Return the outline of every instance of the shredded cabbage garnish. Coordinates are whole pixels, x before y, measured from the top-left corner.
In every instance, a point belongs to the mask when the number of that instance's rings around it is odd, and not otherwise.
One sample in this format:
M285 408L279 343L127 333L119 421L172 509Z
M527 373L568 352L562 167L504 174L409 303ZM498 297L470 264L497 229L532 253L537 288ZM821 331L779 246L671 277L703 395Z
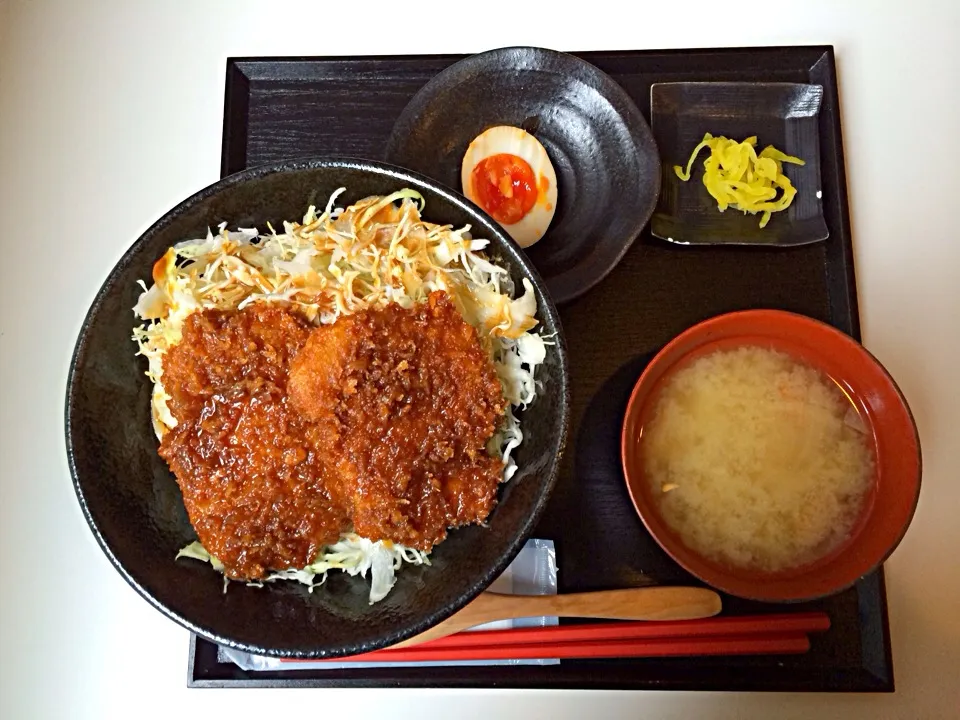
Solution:
M365 579L370 572L371 585L369 600L371 604L385 598L396 582L395 573L405 562L417 565L430 565L428 553L386 541L374 542L353 533L345 533L336 544L327 547L318 560L304 568L272 572L261 582L248 582L250 586L262 587L263 583L284 580L292 580L307 585L310 592L325 581L327 572L334 569L341 570L352 576L359 575ZM206 550L200 542L194 541L179 551L175 559L186 557L210 563L214 571L223 572L224 565ZM230 580L224 576L224 593Z
M691 155L685 170L680 166L673 167L675 173L683 181L689 181L693 163L703 147L710 148L711 154L704 162L703 183L712 197L718 202L718 208L722 213L729 205L750 214L762 213L759 228L765 227L769 221L772 213L788 209L797 191L783 172L783 163L802 165L806 163L799 158L787 155L772 146L767 146L757 155L755 148L757 139L754 135L739 143L724 137L713 137L710 133L706 133ZM783 189L782 195L776 200L777 188Z
M163 356L180 341L183 323L190 314L201 309L240 309L253 302L277 302L291 305L316 324L334 323L340 316L395 303L407 308L424 301L431 292L444 289L490 353L510 407L487 449L504 460L504 482L518 471L512 454L524 438L515 411L527 406L536 398L535 368L545 360L547 339L535 332L537 302L532 284L524 277L519 297L507 271L480 252L490 243L471 237L470 226L456 229L423 221L420 215L426 202L418 192L407 188L386 196L369 197L343 209L335 204L343 188L332 194L322 211L311 205L300 222L283 222L282 228L228 230L225 223L204 238L179 242L153 265L151 286L140 281L143 291L133 311L144 321L132 333L140 354L148 359L147 375L153 383L152 420L159 439L177 424L167 405L168 395L163 386ZM264 581L294 580L315 588L334 569L371 578L370 603L383 599L395 582L394 571L404 563L429 564L426 553L385 541L375 542L347 532L334 544L325 548L311 565L275 572ZM177 555L205 561L222 573L223 565L195 541Z

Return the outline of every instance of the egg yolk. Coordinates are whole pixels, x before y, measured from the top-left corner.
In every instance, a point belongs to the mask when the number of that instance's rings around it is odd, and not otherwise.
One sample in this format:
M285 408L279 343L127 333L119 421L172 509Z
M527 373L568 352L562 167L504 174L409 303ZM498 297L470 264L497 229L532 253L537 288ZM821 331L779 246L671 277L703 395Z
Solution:
M531 167L525 160L512 154L502 153L486 157L476 165L472 172L472 185L476 202L498 222L505 225L517 223L535 206L538 196L538 187L537 180Z

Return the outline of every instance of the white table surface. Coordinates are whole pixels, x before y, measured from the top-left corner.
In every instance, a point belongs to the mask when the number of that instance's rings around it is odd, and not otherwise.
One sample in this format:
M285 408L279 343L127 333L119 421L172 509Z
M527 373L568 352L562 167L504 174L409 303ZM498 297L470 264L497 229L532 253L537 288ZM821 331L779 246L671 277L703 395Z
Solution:
M899 2L680 2L580 3L574 16L546 2L511 2L495 13L491 3L471 3L459 14L424 3L167 2L0 0L0 398L0 557L0 678L0 718L172 718L317 715L400 717L718 717L917 718L960 717L960 462L951 444L960 441L960 225L955 221L960 204L960 4L956 0ZM796 695L711 693L380 690L283 691L187 690L187 633L147 605L114 571L85 525L70 483L61 432L66 369L82 317L104 277L129 244L170 206L218 178L225 60L230 55L323 55L472 52L515 43L584 50L822 43L836 46L864 341L903 386L919 425L924 455L923 491L913 526L886 567L897 693L893 695Z

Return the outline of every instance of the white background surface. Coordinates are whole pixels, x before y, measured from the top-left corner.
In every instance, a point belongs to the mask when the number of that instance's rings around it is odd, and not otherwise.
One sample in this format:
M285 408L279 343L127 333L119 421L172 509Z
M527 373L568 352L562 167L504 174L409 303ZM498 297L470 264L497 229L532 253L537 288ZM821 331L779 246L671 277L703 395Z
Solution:
M553 3L470 3L458 14L416 3L165 2L0 0L0 423L0 608L2 612L0 714L1 718L168 718L318 715L400 717L718 717L919 718L960 717L960 459L951 445L960 439L960 231L957 224L960 139L960 5L956 2L799 2L723 5L716 2L589 2L564 13ZM865 344L886 364L907 394L920 428L925 464L921 501L912 528L886 567L897 690L894 696L375 690L363 691L190 691L185 686L188 635L141 600L109 565L84 524L69 480L62 436L63 393L69 357L83 314L106 274L129 244L170 206L218 178L225 60L229 55L327 55L478 51L508 44L528 44L574 50L833 43L838 55L848 176Z

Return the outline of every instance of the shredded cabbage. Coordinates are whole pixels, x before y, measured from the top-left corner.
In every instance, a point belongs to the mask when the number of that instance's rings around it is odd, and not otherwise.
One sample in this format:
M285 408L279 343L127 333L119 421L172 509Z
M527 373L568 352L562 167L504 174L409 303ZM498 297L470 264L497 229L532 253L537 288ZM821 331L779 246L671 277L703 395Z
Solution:
M430 565L428 553L387 541L373 541L348 532L335 544L327 547L322 555L312 564L302 569L291 569L272 573L264 581L271 582L278 580L295 580L309 586L310 591L325 580L328 570L339 569L353 576L359 575L365 579L369 570L371 575L370 604L377 602L387 596L395 583L395 571L405 563ZM314 581L319 575L320 581Z
M692 165L702 148L710 148L711 154L704 162L703 183L712 197L718 202L718 208L722 213L729 205L750 214L762 213L759 228L766 227L772 213L785 210L792 202L797 190L783 172L783 163L805 165L804 161L799 158L787 155L772 146L767 146L757 155L755 148L758 139L753 135L740 143L724 137L714 137L707 132L691 154L685 170L680 166L674 166L674 172L684 183L690 179ZM777 188L782 189L782 195L776 200Z
M291 305L316 324L332 324L340 316L393 303L410 308L436 290L446 290L467 322L476 328L495 365L509 406L502 424L488 445L488 451L503 458L505 482L518 471L511 454L524 440L516 410L526 407L536 398L536 367L545 360L547 339L536 333L536 296L531 283L524 277L518 298L507 270L481 254L489 242L471 237L470 227L439 226L421 220L424 198L412 189L402 189L390 195L370 197L344 209L335 204L343 188L332 194L322 212L311 204L301 222L283 222L281 233L268 224L265 234L250 228L228 231L225 223L201 239L183 241L168 250L153 266L151 286L139 282L143 290L133 312L144 321L132 336L148 363L147 375L153 383L152 423L159 438L176 425L162 381L164 353L180 341L183 323L190 314L201 309L240 309L253 302L278 302ZM323 582L329 569L371 578L370 603L383 599L395 583L394 572L404 563L429 564L426 553L384 541L375 542L347 532L336 544L326 547L311 565L272 573L265 581L294 580L313 587ZM223 565L195 541L177 555L205 561L222 573Z

